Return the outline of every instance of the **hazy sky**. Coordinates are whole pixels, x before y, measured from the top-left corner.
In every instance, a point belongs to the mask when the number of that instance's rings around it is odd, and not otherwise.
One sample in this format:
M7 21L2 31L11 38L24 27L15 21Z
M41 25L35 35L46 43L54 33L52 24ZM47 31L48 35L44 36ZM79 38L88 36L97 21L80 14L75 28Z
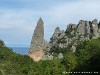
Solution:
M92 20L96 18L99 20L100 20L100 0L0 0L0 39L4 40L4 41L8 47L9 46L27 47L25 46L29 47L30 43L33 33L34 29L39 18L40 17L42 17L44 22L45 32L45 38L48 42L53 33L55 28L58 26L62 29L66 29L68 24L71 23L78 23L78 21L82 19L85 20Z

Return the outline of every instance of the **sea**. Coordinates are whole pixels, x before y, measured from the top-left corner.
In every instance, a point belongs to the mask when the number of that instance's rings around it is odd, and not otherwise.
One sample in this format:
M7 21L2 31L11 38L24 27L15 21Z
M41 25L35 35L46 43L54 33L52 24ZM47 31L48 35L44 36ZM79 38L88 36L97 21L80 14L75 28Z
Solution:
M29 48L27 47L10 47L13 51L14 52L18 54L25 55L27 55L29 50Z

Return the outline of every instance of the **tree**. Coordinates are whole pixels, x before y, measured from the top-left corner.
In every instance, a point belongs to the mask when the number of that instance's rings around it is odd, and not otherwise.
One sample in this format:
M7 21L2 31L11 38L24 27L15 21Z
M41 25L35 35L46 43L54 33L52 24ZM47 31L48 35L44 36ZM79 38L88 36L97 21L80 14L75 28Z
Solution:
M78 65L77 66L74 70L77 71L99 71L100 69L99 65L100 61L100 57L99 59L100 55L100 38L96 39L95 39L88 41L81 42L78 46L77 46L75 55L77 56Z
M68 53L70 54L66 54L66 56L64 57L62 62L65 66L67 71L69 71L69 72L75 68L77 64L76 56L72 53Z

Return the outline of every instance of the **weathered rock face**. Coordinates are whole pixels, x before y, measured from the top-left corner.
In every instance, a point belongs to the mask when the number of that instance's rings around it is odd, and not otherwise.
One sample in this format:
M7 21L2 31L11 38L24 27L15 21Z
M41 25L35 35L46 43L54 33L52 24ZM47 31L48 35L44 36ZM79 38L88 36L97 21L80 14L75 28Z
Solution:
M77 32L82 35L86 34L85 33L85 21L81 20L80 22L79 20L79 23L77 27Z
M98 23L97 19L92 20L94 21L88 21L80 20L78 24L71 24L67 25L67 27L66 31L61 32L59 28L58 27L54 30L57 32L54 32L53 36L51 37L53 37L50 42L51 45L52 43L51 48L67 48L69 44L70 46L71 44L71 49L74 53L76 49L76 47L78 42L81 41L95 39L100 37L100 23Z
M59 27L57 27L54 32L53 37L52 35L50 42L52 43L50 43L53 47L55 45L57 41L60 37L61 32Z
M39 61L41 58L42 60L42 58L44 54L44 25L43 27L44 24L42 19L40 18L37 23L37 25L34 31L34 34L33 34L31 43L29 51L29 56L35 61Z
M98 38L98 23L97 19L94 19L92 22L93 34L93 38Z
M63 59L63 55L64 54L60 53L59 52L58 59Z
M97 19L95 19L92 21L86 21L82 20L78 22L80 23L76 24L71 24L67 25L67 27L66 31L62 30L62 32L59 27L56 28L53 35L50 40L50 42L45 45L44 36L44 29L43 24L44 24L41 18L40 18L34 31L34 32L31 43L29 52L29 56L35 61L39 61L40 59L45 60L61 59L63 59L63 52L59 52L57 57L54 53L55 52L58 52L56 51L55 50L63 49L64 47L65 49L70 48L68 49L74 53L76 51L76 47L79 41L89 40L99 38L100 36L100 22L98 23ZM54 50L54 52L52 51Z
M54 34L53 34L52 38L54 41L59 38L59 35L61 32L59 27L58 26L55 30Z

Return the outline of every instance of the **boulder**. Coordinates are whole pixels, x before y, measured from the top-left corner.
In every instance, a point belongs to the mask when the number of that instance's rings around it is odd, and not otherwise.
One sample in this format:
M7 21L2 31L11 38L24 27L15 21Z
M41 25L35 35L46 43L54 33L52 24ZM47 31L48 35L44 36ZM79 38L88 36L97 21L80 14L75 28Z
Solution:
M64 54L60 53L59 52L58 59L63 59L63 55Z
M73 53L76 51L76 47L74 46L72 46L71 49Z

